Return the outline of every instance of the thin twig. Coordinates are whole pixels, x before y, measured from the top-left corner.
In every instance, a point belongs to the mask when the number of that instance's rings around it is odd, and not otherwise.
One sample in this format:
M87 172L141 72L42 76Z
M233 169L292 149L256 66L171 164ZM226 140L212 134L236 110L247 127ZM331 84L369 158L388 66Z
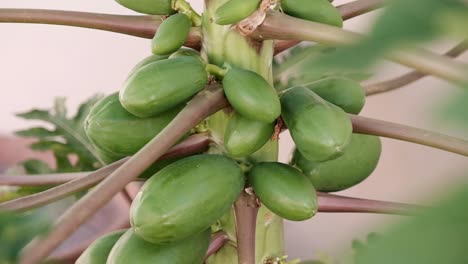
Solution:
M114 195L120 191L160 157L186 133L201 121L229 104L225 98L223 90L217 85L212 85L195 96L179 114L154 138L121 166L89 192L62 215L48 234L44 236L35 238L24 250L19 262L21 264L34 264L39 263L44 259L82 224L93 215L100 208L110 201Z
M415 70L398 77L389 80L373 83L367 84L363 84L364 89L367 96L386 92L394 90L405 86L406 85L416 81L428 75ZM468 40L465 40L444 54L449 57L456 57L462 54L468 47Z
M338 46L356 43L362 39L362 35L336 27L331 26L288 16L275 11L269 11L263 23L253 32L252 37L260 39L272 39L299 40L310 41ZM444 56L433 53L424 49L419 49L415 48L409 51L405 50L395 50L386 55L390 60L415 69L423 73L430 74L452 82L459 83L468 82L468 76L467 74L468 66Z
M205 255L205 260L215 253L221 249L228 240L228 237L226 233L222 231L219 231L212 235L210 243L207 251Z
M237 243L238 261L239 264L255 264L255 244L256 222L258 210L259 206L255 195L242 191L234 205L236 220Z
M347 3L337 6L337 8L342 16L343 20L347 20L367 13L375 10L383 6L382 0L357 0L352 2ZM275 55L298 44L302 41L300 40L278 40L275 44Z
M153 38L154 35L161 22L161 17L157 16L140 16L118 15L105 14L82 12L54 10L32 9L0 9L0 23L25 23L48 24L70 26L101 30L119 33L146 38ZM193 28L185 44L185 45L196 49L200 49L201 34L198 28Z
M350 114L353 125L353 132L357 133L374 135L396 139L419 144L455 153L465 156L468 156L468 141L430 131L399 124Z
M27 175L0 175L0 185L21 186L33 186L56 185L62 184L88 176L94 172L90 171L88 172L62 173ZM199 133L188 137L182 142L176 145L163 155L159 160L163 160L195 154L207 150L211 140L206 133Z
M348 213L370 213L387 214L406 215L410 215L424 208L423 206L400 203L398 203L366 199L349 197L319 192L318 195L319 212Z

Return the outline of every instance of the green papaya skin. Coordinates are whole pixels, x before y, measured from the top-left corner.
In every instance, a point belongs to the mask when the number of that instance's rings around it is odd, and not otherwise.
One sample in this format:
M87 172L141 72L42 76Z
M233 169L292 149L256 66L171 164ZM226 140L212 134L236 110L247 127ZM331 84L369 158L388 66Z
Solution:
M176 162L166 167L150 178L144 185L131 205L130 220L132 226L138 235L149 242L161 244L178 241L197 233L207 228L215 222L229 210L244 186L244 176L242 170L233 160L221 155L213 155L203 154L189 157Z
M84 129L88 137L95 147L100 150L99 153L106 157L105 161L114 161L134 154L147 143L156 135L179 113L183 106L179 106L156 116L148 118L140 118L133 115L126 111L121 105L119 101L118 94L114 93L102 99L92 108L85 121Z
M151 63L141 68L128 78L119 94L119 99L122 105L126 110L134 115L141 117L147 117L156 115L162 113L187 101L194 95L205 87L208 79L205 69L205 65L195 58L191 57L181 57L177 58L162 60Z
M246 18L256 11L260 4L261 0L251 0L247 1L241 0L230 0L221 6L215 11L214 18L215 23L220 25L224 25L235 24L242 20Z
M173 53L168 57L171 59L181 57L193 57L197 59L201 62L205 64L206 63L204 59L201 56L199 52L193 49L189 48L182 47L177 51Z
M301 153L295 150L291 163L300 169L310 179L316 190L324 192L334 192L344 190L354 186L362 182L373 172L377 165L381 154L381 142L379 137L357 134L353 134L350 142L343 155L333 160L322 162L315 162L307 160Z
M341 15L337 9L327 0L281 0L281 6L283 11L288 15L307 20L326 24L338 27L343 27L343 20Z
M113 248L106 263L109 264L127 264L131 263L146 264L166 264L202 264L209 245L211 233L209 229L205 230L185 239L172 244L162 245L155 244L145 241L136 234L133 229L129 229L117 242Z
M328 78L315 82L311 83L305 86L313 91L322 98L329 102L338 106L348 113L355 114L359 114L364 106L365 102L365 93L362 87L359 82L350 79L344 78Z
M183 46L189 34L191 27L192 23L189 17L182 13L177 13L164 20L161 24L152 40L152 53L159 55L163 55L172 53L176 51Z
M141 13L152 15L165 15L174 13L175 11L172 9L171 0L116 0L116 2L127 8L135 11Z
M314 187L308 179L297 169L291 166L277 162L263 162L255 164L249 173L248 180L261 202L270 210L274 213L283 218L294 221L302 221L311 218L318 211L317 196Z
M223 84L225 93L228 100L235 110L247 118L264 122L271 123L277 119L281 113L281 105L277 94L273 87L264 79L261 76L254 72L238 68L233 68L228 70L223 79Z
M168 57L167 55L154 55L154 54L152 55L147 57L142 60L132 68L132 69L128 75L129 76L133 75L133 74L141 68L153 62L158 61L165 59L169 58Z
M348 144L350 140L352 132L352 125L349 116L340 108L326 101L310 90L304 87L299 86L287 90L281 97L282 111L282 116L298 149L306 159L317 161L324 161L336 158L341 155Z
M224 137L224 146L229 155L236 157L240 157L247 156L254 153L267 143L273 134L275 123L267 123L246 118L235 112L228 122Z
M99 264L106 263L110 252L115 244L118 240L127 230L120 230L105 235L99 238L92 243L80 256L76 261L75 264Z

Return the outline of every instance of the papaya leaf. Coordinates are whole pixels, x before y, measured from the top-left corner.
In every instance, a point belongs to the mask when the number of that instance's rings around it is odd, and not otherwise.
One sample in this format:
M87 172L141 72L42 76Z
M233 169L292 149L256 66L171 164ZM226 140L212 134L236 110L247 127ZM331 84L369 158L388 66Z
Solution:
M348 69L342 69L338 70L330 68L320 67L316 65L318 59L329 54L334 54L337 50L336 48L323 45L304 46L298 45L288 50L286 54L281 57L275 59L274 68L273 68L275 79L275 88L281 90L290 87L304 84L330 77L344 77L360 81L368 78L372 75L370 71Z
M18 263L18 257L20 252L29 241L34 238L34 236L45 233L49 227L49 222L42 216L35 212L22 214L18 214L5 212L0 212L0 263L12 263Z
M39 160L33 159L32 159L22 162L22 165L25 170L27 174L45 174L52 173L53 171L53 169L49 167L49 166L46 162Z
M444 23L446 17L450 17L455 11L458 15L461 12L466 14L468 6L460 0L389 0L383 13L377 20L368 36L358 43L349 46L341 47L335 53L326 55L316 60L316 64L326 68L353 69L357 68L362 69L369 68L378 59L393 48L402 47L410 47L416 44L426 42L440 36L447 34Z
M466 248L468 244L468 210L466 210L466 202L468 199L468 185L465 184L461 189L451 194L449 198L437 203L432 207L394 226L377 239L368 242L366 248L360 248L355 257L355 264L391 264L395 263L402 264L438 264L442 263L459 264L468 263L468 254L466 254Z
M60 135L57 131L53 131L42 127L34 127L32 128L26 129L24 130L16 131L15 134L22 137L33 137L42 139L43 138L48 138L55 137Z
M79 106L77 113L72 118L68 118L68 113L65 102L65 98L61 97L55 99L53 108L49 110L39 109L34 109L28 112L16 114L19 117L30 120L40 120L48 123L54 126L53 130L40 127L36 127L16 132L18 136L38 138L40 140L31 145L31 149L42 151L52 151L56 159L56 172L64 172L86 170L93 170L105 164L100 158L95 149L87 137L83 127L85 119L91 108L100 98L100 96L93 96ZM77 155L78 160L75 164L71 164L68 156L73 154Z

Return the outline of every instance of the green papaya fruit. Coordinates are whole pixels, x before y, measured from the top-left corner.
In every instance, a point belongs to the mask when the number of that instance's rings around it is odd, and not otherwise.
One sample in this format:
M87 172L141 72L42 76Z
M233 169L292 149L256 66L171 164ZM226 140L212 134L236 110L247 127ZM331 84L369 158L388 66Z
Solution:
M241 0L229 0L229 1L220 6L215 12L214 16L214 20L216 24L222 25L235 24L242 20L246 18L256 11L260 4L261 0L247 0L249 1Z
M164 20L161 24L154 37L152 40L152 53L159 55L163 55L172 53L176 51L183 46L189 34L191 27L192 23L189 17L182 13L177 13Z
M119 94L119 98L122 105L128 112L140 117L147 117L157 115L185 102L196 93L204 88L208 79L205 69L205 65L195 58L191 57L178 57L180 58L169 59L153 62L141 68L128 78Z
M153 117L147 118L136 117L125 110L121 105L119 101L118 94L114 93L102 99L93 106L85 120L84 127L86 134L95 147L106 157L107 161L111 162L134 154L147 143L156 135L179 113L183 106L179 106Z
M138 236L133 229L129 229L117 242L113 248L106 263L109 264L127 264L131 263L146 264L202 264L209 245L211 233L209 229L204 230L187 238L174 243L164 245L154 244L146 241Z
M313 91L322 98L329 102L338 106L348 113L359 114L364 106L365 102L365 93L362 87L359 82L350 79L344 78L329 78L321 80L305 85L305 86Z
M239 166L232 160L224 156L203 154L189 157L178 161L164 168L147 181L131 205L130 216L130 221L136 233L141 237L149 242L162 244L174 242L186 238L207 228L229 210L244 186L244 175Z
M282 10L287 14L295 17L307 20L326 24L339 27L343 27L343 20L341 15L339 11L327 0L281 0L281 6Z
M75 264L101 264L106 263L110 252L114 245L117 241L127 230L120 230L105 235L99 238L92 243L80 256L76 261Z
M168 57L167 55L152 55L150 56L149 56L140 61L139 63L134 66L128 75L129 76L133 75L133 74L141 68L153 62L165 59L169 58Z
M377 165L381 154L381 142L379 137L367 135L353 134L350 143L345 150L343 155L335 159L323 162L316 162L308 160L297 150L294 152L291 164L302 170L303 173L310 179L317 191L330 192L340 191L356 185L363 181L373 172Z
M189 48L182 47L177 51L173 53L168 57L171 59L181 57L185 57L187 56L196 58L201 62L205 64L206 63L204 59L201 56L199 52L193 49Z
M171 0L117 0L115 1L125 7L140 13L148 14L153 15L165 15L174 13L175 11L172 9Z
M349 116L340 108L326 101L310 90L304 87L299 86L287 90L281 97L282 109L282 116L299 151L308 159L316 161L323 161L333 159L343 154L344 149L348 144L350 140L352 132L352 125Z
M300 221L308 219L315 215L318 209L317 199L317 195L313 186L306 176L302 174L299 170L291 166L277 162L262 162L254 165L248 175L248 180L261 202L271 211L281 217L289 220Z
M281 105L277 94L273 87L261 76L254 72L238 68L233 68L228 70L223 79L223 84L225 93L228 100L236 111L247 118L270 123L274 122L279 116L281 112Z
M253 120L244 117L237 113L236 113L229 119L224 138L224 145L226 150L231 156L236 157L248 156L261 148L273 135L275 123L266 123L261 121Z

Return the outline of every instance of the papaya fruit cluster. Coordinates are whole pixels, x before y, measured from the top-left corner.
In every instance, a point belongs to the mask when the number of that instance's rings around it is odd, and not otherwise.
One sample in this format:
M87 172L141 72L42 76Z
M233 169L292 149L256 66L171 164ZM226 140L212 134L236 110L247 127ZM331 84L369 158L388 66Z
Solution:
M317 191L338 191L357 185L372 173L380 157L381 145L379 138L372 136L353 134L351 121L347 113L358 114L364 106L364 93L358 82L344 78L332 78L318 79L306 84L289 87L278 93L271 83L256 72L226 64L221 66L209 64L206 57L194 50L183 47L192 27L197 23L190 9L179 10L172 0L115 0L120 4L138 12L155 15L169 15L161 24L151 43L152 55L141 61L130 72L121 90L101 99L91 110L84 124L85 132L104 161L110 163L134 154L165 128L182 110L187 102L210 82L220 83L232 108L228 113L222 142L216 142L216 154L203 153L156 162L139 177L147 179L131 206L130 215L131 228L109 234L95 241L78 259L77 264L163 263L202 264L210 241L211 227L230 210L240 193L247 187L251 187L262 205L282 218L294 221L301 221L313 217L318 210ZM312 5L306 0L281 0L281 10L289 15L336 26L342 26L341 16L328 0L316 0ZM278 120L284 121L296 145L290 165L273 161L261 162L249 159L270 141L277 138L281 125ZM216 10L212 20L219 25L232 25L246 18L258 9L261 1L230 0Z

